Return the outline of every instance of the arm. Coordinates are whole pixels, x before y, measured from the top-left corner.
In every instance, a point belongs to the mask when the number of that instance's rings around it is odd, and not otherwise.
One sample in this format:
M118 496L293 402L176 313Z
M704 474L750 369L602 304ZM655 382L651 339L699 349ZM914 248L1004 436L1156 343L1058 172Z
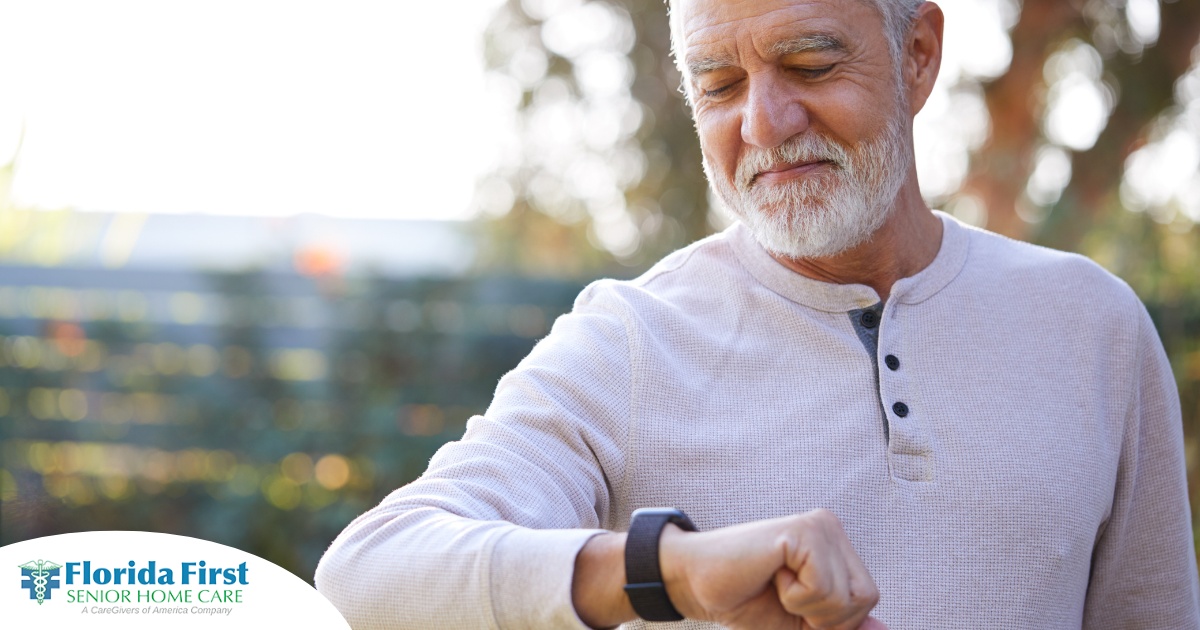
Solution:
M866 616L878 601L878 590L834 514L823 509L803 514L753 522L700 533L686 532L671 524L664 529L660 540L660 564L669 598L684 618L717 622L735 630L769 630L800 627L833 630L884 630L883 624ZM624 534L606 534L590 539L576 559L573 598L580 617L593 627L610 627L636 618L624 592Z
M608 518L610 488L622 478L629 386L628 342L621 318L586 305L557 321L551 334L513 371L500 381L494 401L484 416L471 419L463 439L440 448L422 478L398 490L349 525L328 550L317 569L316 584L355 628L583 628L571 605L570 588L576 553Z
M1200 594L1190 521L1179 397L1170 368L1150 318L1142 308L1135 365L1130 377L1136 381L1126 418L1112 510L1093 553L1092 571L1084 612L1084 628L1151 628L1200 629Z

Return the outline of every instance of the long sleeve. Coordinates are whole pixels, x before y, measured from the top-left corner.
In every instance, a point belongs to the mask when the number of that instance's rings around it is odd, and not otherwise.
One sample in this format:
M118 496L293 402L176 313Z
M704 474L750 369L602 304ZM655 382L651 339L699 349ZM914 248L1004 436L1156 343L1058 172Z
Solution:
M1139 354L1131 377L1137 379L1127 415L1111 514L1095 548L1084 618L1084 628L1096 629L1157 628L1177 630L1200 629L1200 597L1188 499L1179 397L1167 358L1148 315L1142 310L1139 326Z
M575 614L570 592L576 554L607 520L611 491L623 473L630 389L628 338L622 317L588 303L586 291L571 314L559 318L549 334L518 367L500 380L494 400L485 415L470 419L464 438L441 447L420 479L390 494L380 504L351 523L328 549L316 571L316 587L333 602L354 628L474 629L485 628L586 628Z

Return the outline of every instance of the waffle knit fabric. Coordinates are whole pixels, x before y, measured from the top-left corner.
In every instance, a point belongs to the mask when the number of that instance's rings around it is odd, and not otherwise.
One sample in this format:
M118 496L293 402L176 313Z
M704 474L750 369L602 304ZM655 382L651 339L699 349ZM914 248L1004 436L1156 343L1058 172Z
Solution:
M826 284L794 274L769 256L740 224L670 255L637 280L594 282L520 365L501 380L489 410L469 422L464 437L439 449L422 478L396 491L348 526L320 561L315 582L356 628L471 629L585 628L573 610L570 589L576 553L601 530L626 530L633 509L655 506L678 506L703 530L824 508L837 514L882 593L874 615L895 630L1006 628L1200 628L1200 600L1188 503L1178 394L1161 343L1143 306L1127 286L1085 258L1024 244L963 225L939 212L944 228L940 251L930 267L896 283L880 315L873 358L851 315L880 303L868 286ZM717 625L684 620L671 627L701 629Z

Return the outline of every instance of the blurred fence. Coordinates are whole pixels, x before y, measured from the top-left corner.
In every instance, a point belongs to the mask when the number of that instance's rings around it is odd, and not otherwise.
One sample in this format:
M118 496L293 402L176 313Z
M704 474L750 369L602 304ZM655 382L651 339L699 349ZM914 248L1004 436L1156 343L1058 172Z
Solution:
M310 579L321 552L347 522L393 489L421 474L438 445L461 436L467 418L486 408L498 379L527 353L557 315L568 310L580 285L508 278L403 280L314 278L281 274L202 275L185 273L19 268L0 268L0 545L56 533L100 529L138 529L191 535L245 549Z
M498 378L518 363L557 315L569 310L579 284L510 278L386 279L313 278L283 274L213 274L6 267L0 275L0 545L56 533L100 529L137 529L190 535L238 547L267 558L309 580L322 551L346 523L394 489L419 475L438 446L461 435L466 419L486 408ZM1197 437L1200 433L1200 305L1151 305L1150 310L1169 349L1182 394L1194 512L1200 512Z

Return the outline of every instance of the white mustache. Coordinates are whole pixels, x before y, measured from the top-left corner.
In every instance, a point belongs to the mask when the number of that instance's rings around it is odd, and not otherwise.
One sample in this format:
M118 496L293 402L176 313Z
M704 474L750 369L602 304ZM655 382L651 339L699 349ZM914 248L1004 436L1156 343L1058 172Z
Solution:
M735 182L740 190L746 191L753 185L754 181L761 173L794 164L824 161L830 162L840 169L846 169L850 163L850 157L846 149L837 143L815 134L804 134L794 136L781 145L771 149L751 148L742 158L738 165L735 175Z

